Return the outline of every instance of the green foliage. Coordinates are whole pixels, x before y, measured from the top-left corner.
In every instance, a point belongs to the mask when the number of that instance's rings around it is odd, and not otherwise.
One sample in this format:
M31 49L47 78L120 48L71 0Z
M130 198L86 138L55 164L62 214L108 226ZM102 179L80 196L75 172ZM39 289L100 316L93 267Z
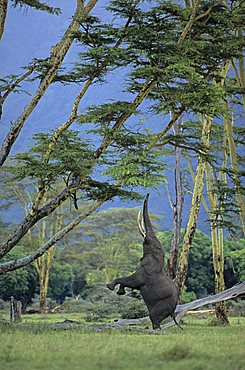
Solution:
M118 120L122 114L128 113L132 111L131 103L124 101L116 101L118 102L113 102L109 104L105 104L87 107L87 113L80 115L78 120L81 124L88 123L94 123L106 128L103 129L106 131L99 132L103 134L108 133L109 124L114 122ZM94 133L98 133L98 131L88 131Z
M206 325L208 319L186 318L184 332L176 327L168 329L164 335L149 335L149 331L142 327L134 327L103 331L100 325L94 325L94 331L91 324L90 330L83 328L60 328L56 325L48 325L50 318L47 314L43 317L29 315L25 318L26 323L16 327L2 326L0 361L2 368L9 368L13 370L24 369L46 368L53 370L63 368L65 363L69 363L70 368L77 370L82 366L83 370L94 370L119 369L123 370L136 369L142 370L168 368L172 370L186 369L193 370L209 368L211 370L239 370L244 368L244 349L242 344L244 336L244 318L234 318L229 326L217 328ZM61 322L70 316L53 314L51 318L53 323Z
M73 293L72 290L72 285L74 276L73 269L71 265L66 263L60 263L55 260L54 260L51 267L50 276L48 296L51 297L57 301L62 303L65 299L65 297L70 295Z
M0 92L4 94L2 94L3 96L6 91L10 90L14 93L19 93L24 91L21 88L20 84L16 84L17 82L21 76L22 75L16 75L10 74L12 75L8 75L3 78L0 78Z
M123 296L119 296L115 293L109 292L104 284L95 284L91 285L88 285L82 293L83 300L80 304L81 308L80 309L85 315L85 320L89 322L92 321L103 321L104 319L125 318L137 318L147 316L148 312L146 307L142 299L136 298L129 294Z
M158 183L162 182L166 179L163 174L163 166L162 159L156 155L156 151L142 150L136 150L126 156L122 154L120 159L115 161L115 165L108 169L105 173L107 175L111 175L112 178L117 181L124 181L125 185L130 186L140 186L148 188L156 186Z
M24 311L26 307L31 301L38 289L38 276L36 271L33 265L30 265L6 274L0 275L0 298L8 301L12 295L14 298L22 302L23 309ZM6 262L15 259L19 259L25 255L23 247L19 249L12 251L1 260L1 262Z
M191 301L195 296L198 298L214 293L214 277L212 247L212 243L210 237L198 230L196 230L189 258L188 270L186 282L186 289L183 294L183 300L189 300L188 295L190 294ZM239 282L244 281L244 239L236 240L231 240L224 238L225 282L227 289ZM170 231L166 231L158 233L159 240L160 240L166 253L165 260L165 265L168 258L172 232ZM183 232L182 230L179 248L179 252L180 254L182 243Z
M145 304L142 299L132 299L134 298L130 299L122 310L121 315L122 319L134 319L141 318L149 315L146 307Z
M214 276L212 254L212 246L211 239L206 235L198 230L197 230L194 237L193 242L193 246L190 254L189 261L189 266L187 276L187 280L186 284L188 292L194 291L198 298L210 294L214 293Z
M240 281L245 281L245 251L244 247L245 239L238 239L240 240L225 239L224 243L225 257L225 277L228 287L229 287Z
M91 154L91 149L88 148L89 143L81 140L79 137L78 132L67 130L60 135L57 142L51 154L50 160L47 164L43 159L44 153L48 150L49 144L53 134L44 134L42 133L34 135L35 145L32 146L29 153L17 154L15 160L17 165L12 167L12 171L16 175L18 179L24 179L27 177L36 179L41 179L50 186L56 181L64 177L67 178L71 173L76 174L82 172L86 172L86 168L89 167L89 158Z
M242 55L243 42L234 32L240 22L229 9L222 5L213 8L208 20L205 16L193 24L191 31L181 43L177 42L190 16L191 9L185 8L172 2L167 2L156 6L152 6L150 10L137 9L134 13L133 21L126 37L125 42L129 49L134 50L134 67L131 77L130 89L138 91L143 80L152 76L159 82L150 97L158 99L156 107L157 111L163 110L168 111L183 106L190 111L215 115L223 113L220 101L224 94L223 89L213 83L213 79L219 78L219 69L222 62L232 57L238 57ZM128 14L126 5L114 2L112 9L123 18ZM207 11L208 7L206 2L202 2L201 6Z
M186 287L184 287L181 298L181 303L183 304L191 302L197 299L197 297L195 293L195 292L192 291L188 292L187 293Z
M61 13L61 9L60 8L56 8L49 6L46 4L40 1L36 0L11 0L13 4L12 3L13 7L17 7L18 5L21 9L24 6L29 6L38 10L44 11L53 14L58 15Z
M94 216L88 218L87 222L81 224L74 234L74 240L68 243L66 248L62 254L68 261L72 261L77 265L78 271L82 271L86 278L86 282L90 284L99 282L107 283L112 279L121 275L126 275L131 273L136 269L139 264L139 260L142 255L142 239L138 231L137 222L137 217L138 209L118 208L112 208L107 210L99 212ZM72 243L72 248L69 247Z
M234 13L231 5L220 4L210 7L209 1L202 1L199 7L200 13L184 39L180 38L191 15L191 9L183 4L170 1L145 5L140 2L128 1L112 1L107 9L111 15L117 17L117 22L105 23L97 17L88 15L81 20L81 30L74 35L76 39L82 46L82 51L70 72L63 66L58 72L54 81L75 83L93 81L93 83L105 81L109 72L123 68L130 93L138 92L148 78L156 83L149 96L157 113L173 111L188 111L195 115L205 114L216 116L227 113L220 102L227 98L227 91L219 85L221 68L225 61L241 57L244 43L236 32L242 27L242 12L240 8ZM142 125L126 121L129 117L138 113L136 105L124 100L113 101L109 103L99 102L92 106L86 107L78 115L77 120L81 125L81 131L68 130L61 134L51 154L49 161L45 161L45 154L53 134L37 134L34 138L34 144L29 152L17 155L13 170L19 180L30 178L36 182L42 180L48 190L63 178L67 186L82 178L78 188L78 197L86 197L90 199L103 199L106 193L108 198L137 196L132 190L141 187L154 187L164 181L165 157L167 151L157 148L149 149L155 136ZM186 149L200 153L203 149L200 143L200 127L197 132L180 137L165 136L160 145L183 145ZM42 79L52 65L52 56L42 60L34 58L36 78ZM14 0L14 5L28 5L39 9L57 13L57 9L35 0ZM234 79L230 79L230 84L236 91ZM210 155L206 160L215 161L214 157ZM12 83L4 81L5 88ZM119 122L124 116L123 125ZM102 178L97 181L98 173Z
M186 291L184 294L183 299L188 301L188 297L189 293L191 293L190 297L194 297L195 294L197 298L205 296L214 292L214 276L212 256L212 246L211 239L206 235L197 229L193 240L192 247L189 258L187 278L185 283L186 287ZM166 253L165 262L166 266L169 255L169 251L171 242L172 233L169 229L169 231L159 233L158 236ZM182 230L180 243L179 248L179 253L180 253L182 245L183 232Z

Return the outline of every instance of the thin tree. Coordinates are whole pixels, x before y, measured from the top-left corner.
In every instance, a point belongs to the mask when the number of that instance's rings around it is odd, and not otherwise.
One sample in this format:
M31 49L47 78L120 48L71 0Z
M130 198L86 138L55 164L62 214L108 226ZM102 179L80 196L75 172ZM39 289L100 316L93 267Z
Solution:
M187 273L188 266L188 262L189 254L195 232L196 228L198 215L202 196L202 192L204 183L204 177L206 160L205 156L208 154L210 146L210 137L212 122L212 118L206 115L200 123L202 126L202 133L201 138L202 148L202 152L199 156L198 163L195 176L193 192L192 195L191 206L188 220L183 239L183 243L181 252L179 260L179 264L177 273L176 278L176 282L181 292L183 289Z
M169 276L173 279L175 279L178 266L178 257L179 251L180 237L182 218L182 212L184 199L182 173L181 166L182 148L175 146L175 162L174 173L175 195L175 200L172 199L168 181L167 186L171 207L173 211L173 227L171 243L170 250L170 254L168 262L168 270ZM181 120L174 125L174 135L181 135Z

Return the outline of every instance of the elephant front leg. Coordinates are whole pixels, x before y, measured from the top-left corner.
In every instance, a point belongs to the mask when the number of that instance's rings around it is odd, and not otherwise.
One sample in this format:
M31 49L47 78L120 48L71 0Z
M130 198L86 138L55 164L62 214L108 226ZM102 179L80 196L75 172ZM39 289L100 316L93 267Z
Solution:
M120 283L119 288L117 292L118 295L125 295L126 294L125 287L121 284Z
M143 283L141 278L140 276L137 272L127 277L124 277L118 278L112 281L111 283L107 284L107 287L111 290L113 291L116 285L120 284L119 290L118 290L117 294L121 295L125 294L125 290L124 288L126 287L134 289L139 289L140 287Z
M126 293L125 288L121 283L117 292L118 295L125 295ZM115 287L118 284L114 284L114 281L108 284L107 285L108 288L113 291Z

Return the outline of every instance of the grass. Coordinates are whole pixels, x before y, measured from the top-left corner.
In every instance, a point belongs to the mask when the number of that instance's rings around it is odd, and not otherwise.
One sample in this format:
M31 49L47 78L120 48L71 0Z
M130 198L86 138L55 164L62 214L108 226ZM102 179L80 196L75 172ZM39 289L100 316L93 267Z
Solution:
M156 369L185 370L240 370L245 369L244 346L245 318L230 318L230 326L224 327L210 326L210 318L202 319L185 317L182 332L177 326L166 330L166 334L158 335L153 335L133 329L129 330L114 330L98 333L94 331L77 328L64 329L51 327L44 323L58 322L68 318L79 322L79 315L63 315L55 314L42 316L36 315L27 315L22 323L14 327L8 326L1 326L0 345L0 369L15 370L30 370L41 369L54 370L58 369L101 370L119 369L126 370Z

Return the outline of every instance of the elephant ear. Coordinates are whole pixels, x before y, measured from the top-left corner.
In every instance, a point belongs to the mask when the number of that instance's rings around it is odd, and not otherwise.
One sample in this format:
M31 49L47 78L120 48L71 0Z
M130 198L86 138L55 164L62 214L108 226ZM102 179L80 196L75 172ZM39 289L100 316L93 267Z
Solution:
M148 275L152 275L153 273L160 272L162 268L161 263L159 263L158 259L152 255L146 255L146 256L142 258L141 262L141 266L143 267L145 271Z

